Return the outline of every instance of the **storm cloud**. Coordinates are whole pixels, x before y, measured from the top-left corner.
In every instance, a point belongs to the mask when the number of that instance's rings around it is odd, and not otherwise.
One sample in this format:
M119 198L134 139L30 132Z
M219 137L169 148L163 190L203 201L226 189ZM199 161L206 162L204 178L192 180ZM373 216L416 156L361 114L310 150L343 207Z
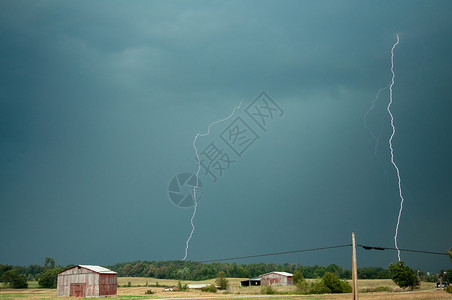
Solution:
M399 202L395 171L390 163L387 141L391 133L386 107L389 93L384 92L368 117L368 126L380 135L378 146L362 120L378 90L390 82L390 50L398 34L401 40L395 51L394 117L397 130L394 140L395 158L400 168L406 200L399 233L400 248L445 251L451 246L446 229L451 227L450 150L450 91L452 4L448 1L245 1L71 1L1 1L0 10L0 191L2 240L0 254L3 263L20 264L42 263L45 257L52 257L60 264L108 264L132 260L170 260L182 258L193 208L179 209L168 199L168 185L172 177L183 172L194 173L197 167L192 142L197 133L206 131L209 124L228 115L241 102L245 108L264 90L285 113L273 121L266 132L247 119L260 138L215 182L202 173L203 191L188 259L198 260L346 244L350 243L352 230L357 233L358 243L392 247ZM349 268L351 264L349 249L274 257L267 260L307 265L335 263ZM447 257L402 253L402 259L412 267L431 271L451 267ZM386 266L397 259L396 252L358 251L358 261L361 266ZM200 147L214 140L219 142L228 122L213 127L211 135L200 140ZM247 116L242 108L237 114Z

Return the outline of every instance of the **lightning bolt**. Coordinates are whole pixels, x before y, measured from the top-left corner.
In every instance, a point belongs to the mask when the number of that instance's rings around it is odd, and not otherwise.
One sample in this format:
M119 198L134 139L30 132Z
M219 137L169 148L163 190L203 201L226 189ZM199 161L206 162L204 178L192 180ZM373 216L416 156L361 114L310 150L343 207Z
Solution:
M209 135L211 127L217 124L228 120L235 114L236 110L240 109L242 101L238 106L234 108L230 115L222 119L218 120L214 122L209 125L206 133L197 133L193 141L193 146L195 150L195 153L197 161L196 184L193 188L193 192L194 202L195 203L193 213L190 222L192 228L188 238L186 242L185 254L182 260L186 260L187 256L188 256L189 244L195 230L194 219L196 215L198 203L197 200L197 194L196 194L199 189L199 173L201 169L201 162L199 156L197 147L196 142L199 137L203 137Z
M381 88L377 93L376 96L372 102L372 103L371 107L367 110L364 116L364 125L371 135L372 137L375 141L374 155L376 155L378 147L381 134L383 130L383 120L384 116L381 117L380 122L380 130L377 136L372 130L371 130L367 124L367 117L370 112L375 108L376 101L377 101L379 97L381 92L389 88L390 84L390 83L385 87Z
M401 200L400 205L395 232L394 239L395 247L398 252L398 260L400 261L401 259L397 241L401 215L403 210L404 199L402 194L402 190L400 172L398 167L394 160L394 157L392 141L396 131L394 124L394 118L390 108L392 104L393 100L393 87L395 82L394 63L394 50L399 43L399 37L397 33L397 41L393 46L391 50L391 67L392 79L389 88L389 102L387 108L387 110L390 116L392 131L392 133L389 139L389 145L391 156L391 162L395 169L397 174L398 182L399 196Z

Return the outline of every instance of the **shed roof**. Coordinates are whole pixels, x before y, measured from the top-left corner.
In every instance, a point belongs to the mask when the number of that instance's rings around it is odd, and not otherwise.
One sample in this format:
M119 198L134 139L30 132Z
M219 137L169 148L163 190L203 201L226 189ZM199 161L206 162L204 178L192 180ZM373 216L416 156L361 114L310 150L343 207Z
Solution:
M293 274L286 272L281 272L275 271L273 272L268 273L261 275L260 276L260 277L270 274L276 274L289 277L289 276L293 276Z
M82 268L89 270L96 273L103 274L117 274L117 273L106 268L100 266L92 265L79 265L72 267L63 271L58 274L60 274L68 270L79 267Z
M117 274L117 273L106 268L100 266L92 265L79 265L80 267L85 268L94 272L104 274Z
M241 282L254 281L259 281L262 279L259 277L255 278L251 278L246 280L242 280Z

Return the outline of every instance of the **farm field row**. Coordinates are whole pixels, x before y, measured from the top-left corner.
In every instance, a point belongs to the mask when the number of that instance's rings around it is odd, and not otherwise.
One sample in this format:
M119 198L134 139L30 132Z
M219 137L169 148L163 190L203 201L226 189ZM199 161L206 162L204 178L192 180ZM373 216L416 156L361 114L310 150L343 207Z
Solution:
M177 280L165 279L161 279L141 277L118 277L118 284L122 287L126 285L130 282L133 287L142 286L140 287L145 287L147 282L151 289L157 284L164 286L176 286L179 281ZM392 290L397 291L401 289L390 279L359 279L358 282L358 286L360 291L367 289L374 289L380 287L387 287ZM246 288L240 288L240 283L242 280L246 280L249 278L228 278L230 289L234 290L239 289L243 290ZM199 281L180 281L182 285L187 284L199 284L203 283L210 284L215 284L215 279L209 279L211 280ZM435 288L435 283L429 282L421 282L419 290L430 290ZM276 287L282 289L288 289L289 292L294 289L294 287ZM315 279L305 279L309 282L315 281ZM351 280L347 281L351 284ZM251 290L254 287L250 287Z
M177 285L178 280L165 280L152 278L136 277L118 277L119 288L117 296L109 299L213 299L234 299L261 298L272 300L277 299L350 299L351 294L300 295L293 295L294 287L288 287L278 286L273 289L284 295L260 295L260 287L240 287L241 278L228 278L230 285L228 292L221 291L214 293L202 292L197 290L181 291L165 291L163 287L155 287L156 283L160 285L172 286ZM434 289L434 283L422 282L420 289L413 291L401 291L391 280L385 279L379 280L359 280L358 283L360 294L360 299L452 299L452 295L440 290ZM56 289L47 289L33 288L34 284L30 284L31 288L19 290L2 288L0 291L0 299L21 299L25 298L34 299L66 299L66 297L56 297ZM215 279L203 281L181 281L181 285L193 283L214 283ZM364 293L365 290L378 288L376 287L384 287L388 290L384 292L368 292ZM153 294L146 295L145 292L152 289ZM130 282L133 287L124 287L122 287ZM146 282L153 287L146 287Z

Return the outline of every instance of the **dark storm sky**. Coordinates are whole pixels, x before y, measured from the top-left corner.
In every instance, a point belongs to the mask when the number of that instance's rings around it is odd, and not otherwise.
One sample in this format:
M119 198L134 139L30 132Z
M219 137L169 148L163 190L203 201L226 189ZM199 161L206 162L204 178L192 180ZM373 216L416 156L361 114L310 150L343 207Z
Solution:
M390 163L388 141L391 131L387 113L388 89L383 92L368 116L369 129L381 133L378 147L362 121L378 90L391 82L390 51L398 33L401 41L395 50L395 80L392 109L397 130L393 141L395 158L401 172L405 204L400 225L399 247L443 252L452 246L451 229L451 106L450 88L452 60L452 3L448 1L18 1L0 1L0 195L1 219L0 263L21 264L42 263L47 255L60 264L108 264L133 260L170 260L183 258L193 208L179 209L167 198L168 181L179 173L197 171L193 143L196 133L205 132L209 124L230 114L241 101L243 105L237 112L260 137L215 183L206 176L200 176L204 189L195 220L196 230L190 244L189 261L346 244L351 242L351 231L356 231L358 243L392 247L399 202L396 174ZM325 265L334 263L351 268L351 248L251 260ZM266 133L247 117L244 109L264 90L285 113L271 122ZM402 253L402 258L412 267L432 271L452 266L447 257ZM396 253L357 251L360 266L385 266L397 260ZM212 141L227 150L219 135L230 124L225 122L212 127L211 135L199 139L200 148Z

